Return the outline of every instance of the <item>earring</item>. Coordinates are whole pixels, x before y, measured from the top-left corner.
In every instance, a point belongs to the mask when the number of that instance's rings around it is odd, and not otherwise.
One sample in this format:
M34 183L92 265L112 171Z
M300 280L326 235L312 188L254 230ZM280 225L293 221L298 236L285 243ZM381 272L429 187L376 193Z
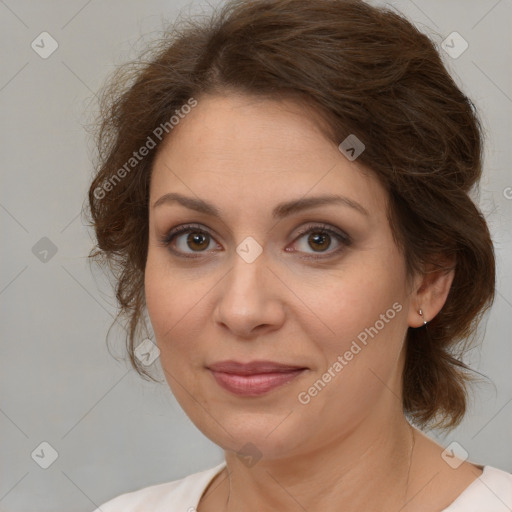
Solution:
M423 320L423 324L424 326L428 323L424 318L422 309L420 308L418 312L420 316L421 316Z

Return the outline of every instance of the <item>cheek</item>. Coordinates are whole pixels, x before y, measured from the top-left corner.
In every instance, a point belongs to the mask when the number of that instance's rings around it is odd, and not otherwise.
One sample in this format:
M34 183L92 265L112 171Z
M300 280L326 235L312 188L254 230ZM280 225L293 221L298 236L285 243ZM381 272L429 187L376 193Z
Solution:
M160 351L160 362L166 380L173 394L183 408L187 411L190 407L189 398L190 394L196 395L195 385L186 366L193 364L193 360L198 351L194 346L194 340L199 339L189 331L190 314L186 315L192 308L193 304L189 304L185 294L177 292L183 289L183 284L169 273L164 266L156 264L149 256L145 272L145 291L147 308L155 336L156 343Z
M163 267L157 264L149 254L145 272L145 295L148 312L158 341L162 334L167 329L172 325L172 316L175 311L173 300L174 294L170 293L174 285L167 274L163 271Z
M378 340L385 339L390 343L397 339L397 334L402 332L406 320L401 312L405 310L403 284L398 272L393 273L379 262L373 262L369 259L361 258L358 264L347 267L343 274L338 274L332 278L322 294L317 294L314 303L314 310L325 326L321 331L326 333L322 343L324 350L332 355L342 353L350 348L353 341L359 341L361 346L373 339Z
M318 372L304 388L303 400L311 399L312 408L307 408L314 416L321 413L326 404L333 403L337 405L329 413L346 421L345 414L355 419L378 404L383 393L389 393L387 386L393 386L399 377L400 367L400 355L407 327L407 297L399 259L395 259L395 266L388 265L385 258L374 257L373 252L363 255L342 274L338 274L330 281L325 293L317 299L315 310L330 329L322 338L310 333L322 355L322 365L318 367ZM312 393L319 387L318 398L309 396L307 386L313 386Z
M204 284L198 281L196 286L189 280L183 278L178 271L169 268L169 265L148 254L148 259L145 272L145 293L148 312L155 335L157 345L160 350L160 359L164 369L181 374L186 366L200 366L202 361L200 347L201 333L207 320L207 315L201 301L208 289Z
M157 343L162 353L161 358L164 359L169 346L176 337L175 335L180 326L180 320L184 315L187 308L190 309L186 299L186 294L183 293L183 286L175 276L167 270L165 266L161 264L149 255L145 271L145 291L146 303L149 315L154 331Z
M316 347L323 352L323 364L301 388L302 395L296 399L302 404L304 414L309 418L316 418L327 414L333 419L330 423L334 432L341 425L350 430L364 416L384 404L389 404L389 398L393 402L400 390L394 386L400 381L400 355L407 326L404 306L399 300L393 301L397 296L384 288L375 292L370 301L348 300L341 305L337 316L332 316L334 329L339 335L319 340Z

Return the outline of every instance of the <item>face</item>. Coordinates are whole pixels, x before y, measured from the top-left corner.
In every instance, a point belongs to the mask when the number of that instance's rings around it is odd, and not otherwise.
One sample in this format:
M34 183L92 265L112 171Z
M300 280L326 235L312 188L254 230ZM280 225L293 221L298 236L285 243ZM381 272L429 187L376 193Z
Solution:
M403 257L394 243L386 214L387 194L375 177L356 162L349 161L322 133L313 113L292 102L279 102L234 95L201 97L196 107L175 127L156 157L151 180L149 212L150 233L145 280L146 301L166 379L185 412L205 435L226 450L237 450L251 442L266 458L286 457L317 449L347 434L364 420L382 424L401 410L400 393L404 338L408 325L409 296ZM243 363L267 362L256 366L214 366L227 361ZM314 197L339 196L337 201L314 201Z

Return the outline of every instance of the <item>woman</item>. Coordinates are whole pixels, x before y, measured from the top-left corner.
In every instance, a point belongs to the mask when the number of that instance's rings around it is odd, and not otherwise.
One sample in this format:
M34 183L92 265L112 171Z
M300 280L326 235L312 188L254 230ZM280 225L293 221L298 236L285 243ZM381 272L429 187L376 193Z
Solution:
M494 296L495 270L493 247L484 218L467 195L481 177L481 128L472 103L453 83L431 41L400 15L356 0L261 0L232 2L204 23L192 22L168 38L148 60L127 74L117 75L106 95L99 139L100 163L88 196L99 249L90 255L110 263L117 276L117 298L129 322L128 346L133 366L142 374L147 373L137 354L147 308L167 383L188 416L206 436L225 450L225 463L177 481L124 494L101 506L101 511L356 511L506 511L512 507L512 475L497 468L477 464L438 445L419 430L426 427L453 428L464 418L469 370L460 359L461 345L468 340Z

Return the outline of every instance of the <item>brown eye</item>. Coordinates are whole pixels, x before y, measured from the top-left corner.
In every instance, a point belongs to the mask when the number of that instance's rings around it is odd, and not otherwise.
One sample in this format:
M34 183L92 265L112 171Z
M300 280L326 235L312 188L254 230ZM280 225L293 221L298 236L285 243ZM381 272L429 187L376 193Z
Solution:
M322 232L315 232L310 234L308 238L308 242L313 249L321 251L328 249L331 244L330 234Z
M295 243L298 247L298 252L305 253L304 259L315 259L324 258L336 255L345 248L352 244L351 238L343 232L333 229L328 228L324 225L314 225L300 232ZM314 256L315 252L319 256Z
M328 228L324 225L315 225L301 231L296 239L295 244L299 246L298 251L286 249L286 252L299 252L305 254L304 259L316 259L325 258L336 255L344 249L352 244L351 238L343 232L333 228ZM221 249L212 236L200 226L190 225L183 225L175 228L162 238L160 240L161 244L176 255L190 258L199 257L212 251L211 244ZM330 248L334 245L334 249Z
M210 234L198 226L190 225L182 225L172 230L163 238L161 240L162 245L169 248L172 252L186 256L192 257L191 255L197 254L198 255L207 251L212 242L214 241Z
M190 233L186 239L186 243L189 248L194 250L196 249L200 251L204 250L208 247L209 243L209 235L202 233Z

